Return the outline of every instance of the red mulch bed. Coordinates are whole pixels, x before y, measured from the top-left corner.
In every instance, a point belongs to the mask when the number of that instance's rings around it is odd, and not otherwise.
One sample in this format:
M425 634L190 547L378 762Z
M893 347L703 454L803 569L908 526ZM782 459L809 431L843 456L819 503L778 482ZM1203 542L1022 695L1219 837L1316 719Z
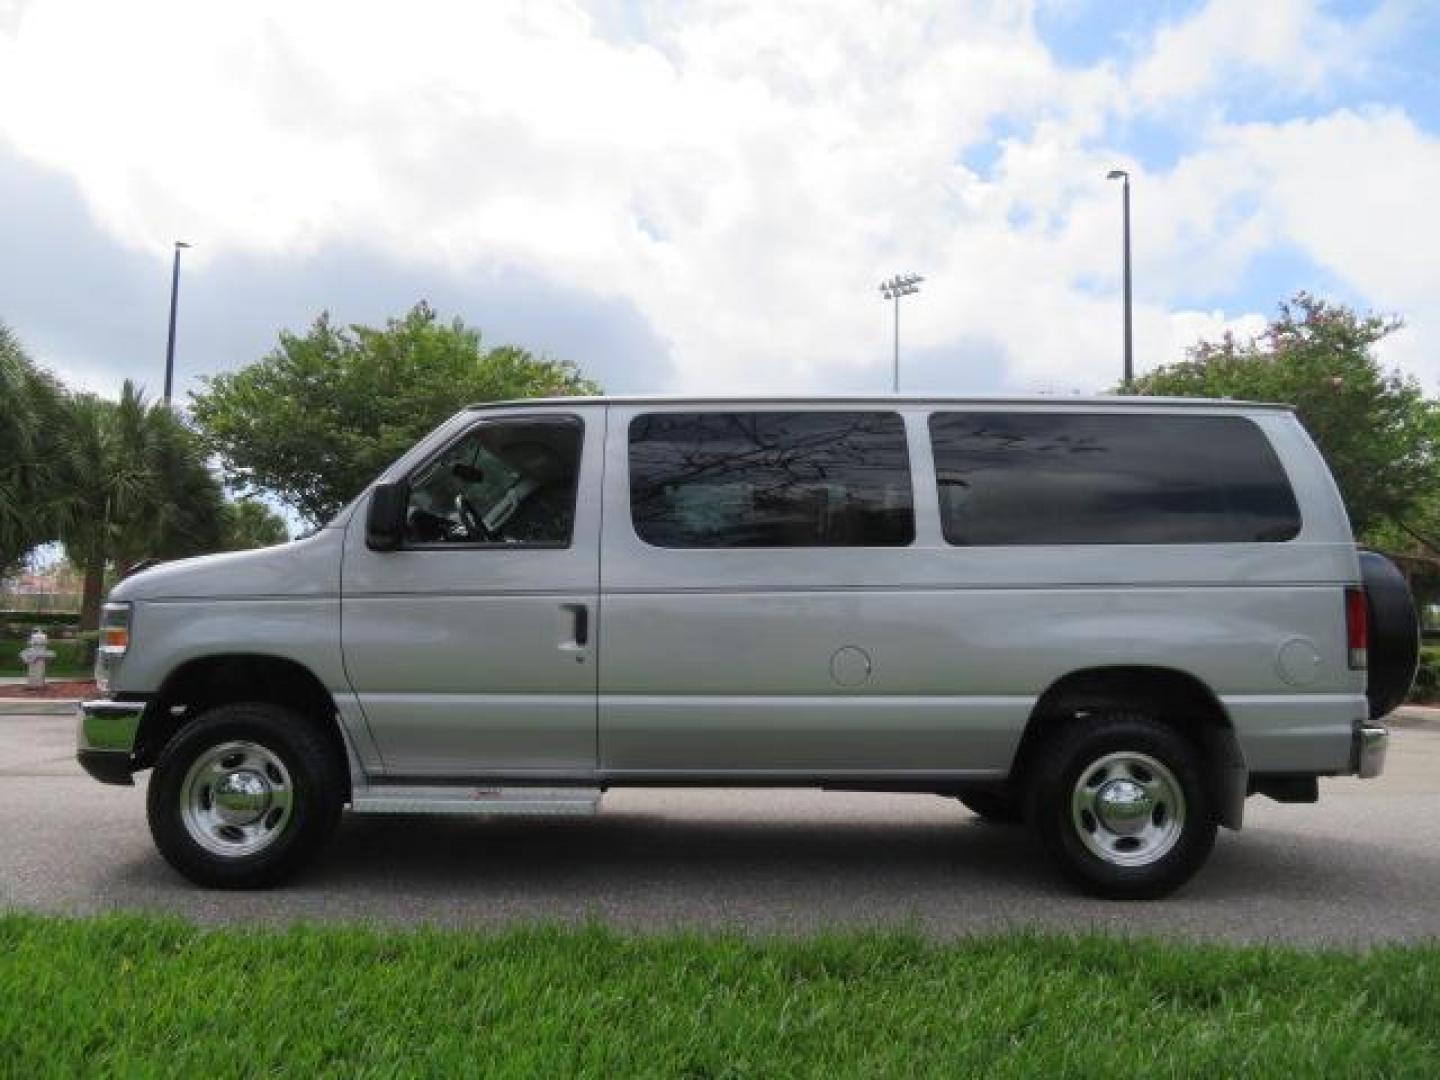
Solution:
M94 680L60 681L50 680L44 689L30 689L22 684L0 686L0 698L9 699L82 699L93 697L96 692Z

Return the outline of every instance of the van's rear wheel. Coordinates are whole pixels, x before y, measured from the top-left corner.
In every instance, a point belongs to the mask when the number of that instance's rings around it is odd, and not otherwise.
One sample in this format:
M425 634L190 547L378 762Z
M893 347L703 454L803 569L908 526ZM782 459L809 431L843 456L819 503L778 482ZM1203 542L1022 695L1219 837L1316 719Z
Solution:
M1089 893L1111 899L1154 899L1168 894L1187 882L1203 865L1213 846L1216 830L1214 807L1199 751L1188 739L1146 715L1123 713L1095 716L1068 726L1040 756L1030 788L1031 818L1045 847L1065 875Z
M200 885L224 888L255 888L275 884L296 872L325 844L336 826L343 801L344 768L328 742L305 717L273 704L247 703L217 707L182 729L163 752L151 778L147 795L147 813L152 836L163 857L180 873Z

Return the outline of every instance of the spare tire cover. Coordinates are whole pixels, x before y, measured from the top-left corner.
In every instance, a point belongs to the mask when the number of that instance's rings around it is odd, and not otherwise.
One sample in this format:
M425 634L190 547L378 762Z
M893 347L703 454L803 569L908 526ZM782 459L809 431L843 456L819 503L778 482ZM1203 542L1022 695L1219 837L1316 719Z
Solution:
M1405 700L1414 678L1418 662L1420 637L1415 606L1405 578L1393 562L1378 553L1361 550L1359 557L1368 610L1368 669L1367 690L1370 718L1377 719L1389 713Z

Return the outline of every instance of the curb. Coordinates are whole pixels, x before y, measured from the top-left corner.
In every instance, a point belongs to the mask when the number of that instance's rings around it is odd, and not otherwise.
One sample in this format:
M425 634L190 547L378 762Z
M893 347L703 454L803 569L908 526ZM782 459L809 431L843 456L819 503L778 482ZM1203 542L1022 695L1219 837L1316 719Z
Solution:
M2 698L0 702L0 716L55 716L74 715L81 699L40 699Z
M1402 705L1384 718L1381 722L1394 724L1399 723L1408 726L1427 726L1440 723L1440 707Z

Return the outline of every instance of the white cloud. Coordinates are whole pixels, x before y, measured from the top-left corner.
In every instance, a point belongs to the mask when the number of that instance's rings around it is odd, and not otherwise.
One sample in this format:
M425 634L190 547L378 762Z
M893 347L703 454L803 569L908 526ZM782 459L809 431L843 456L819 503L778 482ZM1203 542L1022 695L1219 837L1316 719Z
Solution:
M1256 314L1195 311L1192 296L1220 293L1258 252L1293 244L1379 303L1434 309L1437 294L1416 237L1412 204L1433 181L1435 142L1392 113L1336 113L1311 123L1232 126L1205 96L1236 69L1313 91L1364 61L1344 26L1291 0L1255 5L1219 0L1157 38L1134 68L1064 69L1037 38L1027 8L1001 3L693 4L636 11L558 3L365 5L260 3L224 8L165 0L119 6L78 0L36 0L0 24L0 140L75 177L98 221L126 246L160 252L178 235L198 241L193 267L220 251L298 253L342 241L435 267L523 268L567 287L629 299L673 348L683 386L698 389L820 388L874 371L876 389L887 386L889 323L874 286L883 275L913 268L929 280L905 311L905 345L922 350L968 340L1003 349L1012 386L1097 388L1113 382L1119 358L1117 191L1102 178L1117 158L1105 145L1106 128L1136 102L1188 106L1204 119L1190 152L1164 174L1136 173L1137 336L1142 364L1173 358L1198 334L1258 326ZM1010 132L986 176L962 163L999 130ZM1372 147L1389 171L1352 160L1355 145Z
M1328 13L1311 0L1212 0L1187 18L1158 30L1148 55L1137 65L1130 81L1134 96L1145 106L1153 107L1178 100L1189 102L1228 83L1241 82L1253 89L1262 79L1266 92L1281 97L1325 95L1340 81L1362 78L1374 48L1395 35L1403 21L1399 3L1382 3L1361 20L1343 19Z
M1340 110L1315 118L1217 128L1209 143L1156 182L1168 224L1148 249L1160 275L1173 277L1172 290L1180 288L1182 273L1204 280L1240 273L1248 259L1276 245L1297 251L1321 268L1360 302L1385 312L1406 314L1411 327L1384 344L1382 358L1427 378L1433 393L1440 360L1425 344L1440 335L1440 265L1432 255L1440 241L1440 205L1433 193L1440 190L1440 140L1421 131L1396 109ZM1210 230L1203 255L1186 239L1191 230L1203 236L1207 222ZM1197 257L1186 269L1187 252Z

